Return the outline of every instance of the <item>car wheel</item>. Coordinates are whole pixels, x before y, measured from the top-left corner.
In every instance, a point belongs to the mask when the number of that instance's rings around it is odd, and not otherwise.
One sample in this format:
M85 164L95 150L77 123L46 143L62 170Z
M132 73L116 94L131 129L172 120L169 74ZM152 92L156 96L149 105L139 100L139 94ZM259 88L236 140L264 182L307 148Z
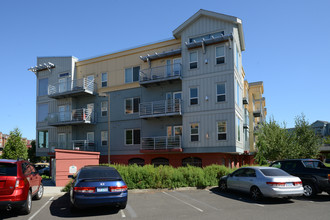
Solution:
M120 209L125 209L127 204L126 201L125 203L121 203L119 206Z
M224 192L225 191L227 190L227 185L225 181L223 180L222 179L219 183L219 187L220 191Z
M314 184L313 184L309 182L303 184L304 190L304 194L302 194L306 197L311 197L315 195L316 194L316 190Z
M77 208L70 200L70 212L73 213L77 212Z
M263 196L259 188L255 186L253 186L250 191L251 198L256 201L262 200L261 199Z
M30 213L31 212L32 204L32 198L31 191L29 190L26 202L24 204L21 210L22 214L25 214L26 215Z
M42 182L40 185L37 193L34 197L34 199L39 200L42 198L44 192L44 188Z

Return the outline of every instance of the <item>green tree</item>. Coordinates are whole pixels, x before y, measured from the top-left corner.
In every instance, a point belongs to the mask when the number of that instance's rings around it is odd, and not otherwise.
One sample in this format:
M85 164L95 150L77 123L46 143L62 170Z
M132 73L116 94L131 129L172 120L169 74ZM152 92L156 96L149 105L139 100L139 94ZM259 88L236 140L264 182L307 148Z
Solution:
M329 145L330 145L330 136L328 136L324 138L323 143Z
M27 159L28 157L27 149L26 144L22 139L22 136L20 130L17 128L15 128L14 131L11 131L8 139L4 147L3 153L2 156L3 159L16 159L20 158L23 159Z
M28 157L31 162L35 163L39 160L38 159L36 155L36 144L35 140L32 140L31 143L31 148L28 149Z

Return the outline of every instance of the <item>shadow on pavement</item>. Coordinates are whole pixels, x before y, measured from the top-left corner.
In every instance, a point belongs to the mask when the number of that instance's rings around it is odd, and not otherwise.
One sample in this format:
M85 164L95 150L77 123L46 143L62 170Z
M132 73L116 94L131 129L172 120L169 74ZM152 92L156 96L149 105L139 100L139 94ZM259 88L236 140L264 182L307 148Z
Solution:
M71 217L69 218L75 217L80 218L78 217L97 216L108 215L117 214L119 210L118 208L106 206L107 207L101 207L91 208L79 209L72 212L70 210L69 198L69 194L67 193L53 201L50 207L50 212L52 216L56 216L62 218L66 218Z
M269 205L286 204L290 204L295 202L289 199L277 198L264 198L260 201L255 201L251 199L249 194L240 192L239 191L229 190L225 191L227 192L221 192L218 187L213 187L215 188L210 189L211 192L220 196L235 200L248 203L264 205ZM296 198L297 197L293 198L296 199Z

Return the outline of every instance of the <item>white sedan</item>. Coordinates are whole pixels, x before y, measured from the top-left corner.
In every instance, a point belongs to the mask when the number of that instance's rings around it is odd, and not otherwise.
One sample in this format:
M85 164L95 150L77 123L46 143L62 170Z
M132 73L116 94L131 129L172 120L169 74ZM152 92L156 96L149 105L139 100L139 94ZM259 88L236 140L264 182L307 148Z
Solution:
M221 177L219 181L219 190L224 191L230 189L241 191L249 193L254 200L260 200L264 196L268 197L289 198L296 196L302 196L304 191L301 179L298 177L293 176L280 169L272 167L245 167L237 170L230 174L226 176Z

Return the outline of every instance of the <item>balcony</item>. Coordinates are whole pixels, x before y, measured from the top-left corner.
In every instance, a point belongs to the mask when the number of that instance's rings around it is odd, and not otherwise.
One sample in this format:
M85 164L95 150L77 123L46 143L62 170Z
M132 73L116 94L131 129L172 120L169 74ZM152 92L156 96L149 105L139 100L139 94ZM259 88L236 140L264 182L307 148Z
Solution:
M142 137L141 140L141 146L140 151L141 153L156 152L182 152L181 141L181 136L162 136L158 137Z
M82 78L84 79L70 80L66 80L66 82L61 82L53 84L48 86L48 96L51 98L57 99L70 97L86 95L95 95L96 91L96 84L93 80L89 80L86 78Z
M59 126L74 125L87 124L91 124L95 123L94 116L94 112L89 109L83 108L81 109L76 109L71 111L65 112L50 113L48 116L48 125L53 126Z
M177 63L177 64L161 66L140 70L140 79L139 81L140 85L145 86L156 83L165 82L171 82L175 80L181 80L182 71L182 67L181 64Z
M81 151L96 151L96 144L94 141L82 140L74 140L70 142L50 142L49 145L52 153L56 149L74 150Z
M181 99L176 99L174 100L164 100L152 102L140 103L139 106L139 112L140 118L146 118L159 117L170 116L181 115L182 113L181 105L182 101Z

